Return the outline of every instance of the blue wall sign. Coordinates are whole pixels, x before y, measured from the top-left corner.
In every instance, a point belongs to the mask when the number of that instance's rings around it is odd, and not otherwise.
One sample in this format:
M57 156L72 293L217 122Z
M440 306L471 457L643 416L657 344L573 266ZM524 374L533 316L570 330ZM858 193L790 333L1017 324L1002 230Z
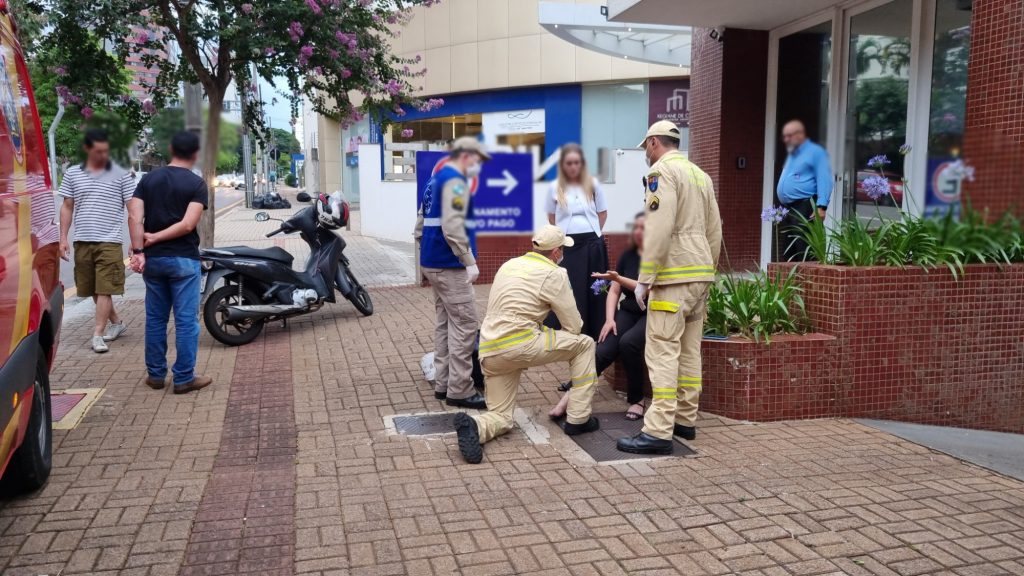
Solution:
M531 232L533 228L533 158L527 154L496 153L491 160L484 162L481 175L470 184L470 190L473 195L474 218L477 232ZM417 207L422 201L422 197L432 175L443 166L448 156L445 152L416 152L417 194Z
M562 145L572 142L579 143L581 139L582 113L582 90L580 84L575 85L547 86L532 88L520 88L465 94L444 95L444 105L430 112L422 112L410 107L404 107L404 115L388 114L394 122L404 122L457 115L535 109L544 109L547 119L544 146L541 162L557 151ZM553 167L545 175L537 174L537 179L554 179L557 175L557 169Z

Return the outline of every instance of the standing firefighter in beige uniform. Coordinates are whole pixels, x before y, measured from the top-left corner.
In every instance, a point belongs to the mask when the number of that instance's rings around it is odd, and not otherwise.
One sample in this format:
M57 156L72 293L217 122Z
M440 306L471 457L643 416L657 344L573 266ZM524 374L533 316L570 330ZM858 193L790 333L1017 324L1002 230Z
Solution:
M600 422L591 415L591 404L597 377L595 365L595 343L590 337L581 334L583 323L575 301L566 270L558 266L564 247L573 247L573 239L567 237L559 227L547 225L532 238L533 251L505 263L497 272L490 293L486 314L481 331L480 353L482 369L486 379L486 399L489 411L475 418L463 413L456 414L454 421L460 450L468 463L479 463L482 459L482 444L511 430L521 373L527 368L562 361L570 362L572 388L564 430L569 436L597 430ZM555 312L563 330L555 330L541 325L550 312Z
M480 274L475 257L475 233L472 217L472 196L468 181L478 175L483 161L490 158L481 143L473 137L461 137L454 141L449 157L431 179L423 195L415 235L421 242L420 262L422 270L433 291L436 315L435 342L436 398L456 407L486 409L484 398L473 388L472 371L472 357L477 338L478 324L473 283Z
M649 307L645 356L651 380L653 402L645 417L642 432L631 438L620 439L616 445L620 451L644 454L667 454L672 452L674 435L693 440L696 434L695 423L701 386L701 344L707 292L714 279L721 245L721 222L717 203L710 178L678 151L680 132L672 122L660 121L651 126L639 147L644 149L651 168L645 182L646 225L644 236L644 251L635 297L640 305Z

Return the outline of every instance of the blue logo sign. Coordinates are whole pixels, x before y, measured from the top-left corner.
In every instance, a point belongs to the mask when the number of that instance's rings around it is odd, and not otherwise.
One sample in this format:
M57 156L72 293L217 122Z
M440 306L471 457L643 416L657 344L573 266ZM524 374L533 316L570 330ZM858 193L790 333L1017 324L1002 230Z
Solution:
M531 232L533 228L533 158L528 154L496 153L490 161L484 162L480 176L469 183L469 191L473 196L473 215L477 232ZM447 162L447 153L430 151L416 153L417 191L417 206L422 202L423 196L432 175Z

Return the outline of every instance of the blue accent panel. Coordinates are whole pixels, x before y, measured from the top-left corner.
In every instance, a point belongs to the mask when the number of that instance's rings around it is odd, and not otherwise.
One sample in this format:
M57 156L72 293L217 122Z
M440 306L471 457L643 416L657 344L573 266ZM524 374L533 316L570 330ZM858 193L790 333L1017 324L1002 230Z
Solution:
M582 90L580 85L562 85L483 92L442 96L445 102L440 108L424 113L410 107L405 107L405 116L390 115L393 121L402 122L457 115L540 108L545 110L546 128L544 158L549 157L558 148L568 142L581 142L582 102ZM553 168L545 175L546 179L554 179L557 170Z

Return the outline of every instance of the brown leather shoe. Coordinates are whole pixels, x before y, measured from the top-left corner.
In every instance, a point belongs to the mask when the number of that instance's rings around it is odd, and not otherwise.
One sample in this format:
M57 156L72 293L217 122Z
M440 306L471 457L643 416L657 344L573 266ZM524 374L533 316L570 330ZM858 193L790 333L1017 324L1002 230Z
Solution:
M147 376L145 380L146 385L155 390L162 390L165 386L165 379L158 379L151 377Z
M204 388L212 383L212 378L205 376L196 376L192 381L186 384L174 386L174 394L184 394Z

